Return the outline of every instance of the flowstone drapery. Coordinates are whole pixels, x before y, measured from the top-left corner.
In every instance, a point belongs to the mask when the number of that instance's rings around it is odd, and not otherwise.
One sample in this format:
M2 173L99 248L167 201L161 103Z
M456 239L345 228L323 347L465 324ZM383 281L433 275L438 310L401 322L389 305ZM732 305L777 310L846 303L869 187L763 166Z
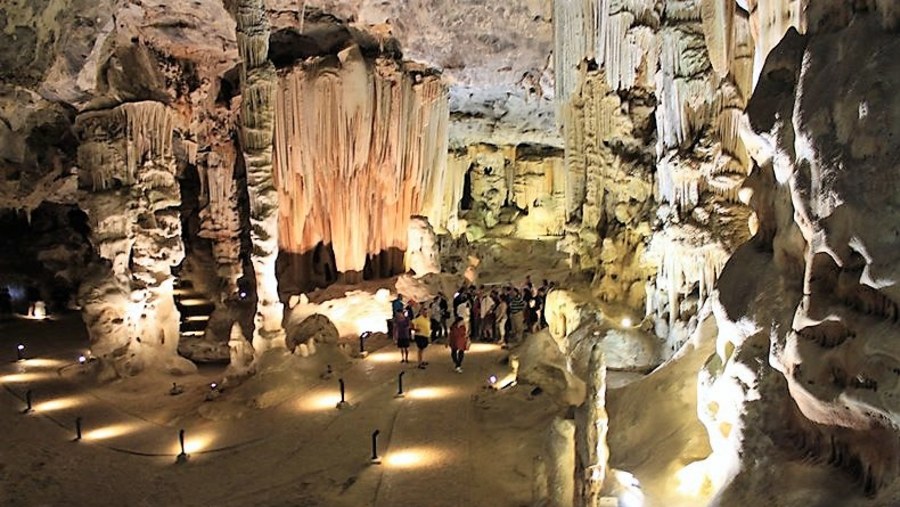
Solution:
M448 107L446 88L439 77L422 68L385 58L366 61L357 46L351 46L334 57L318 58L283 71L279 78L275 141L277 185L281 197L280 246L286 253L305 254L314 251L319 243L332 247L336 270L345 282L360 281L370 259L382 256L375 274L390 275L402 272L410 216L424 215L435 228L446 229L444 194L449 184L446 168Z

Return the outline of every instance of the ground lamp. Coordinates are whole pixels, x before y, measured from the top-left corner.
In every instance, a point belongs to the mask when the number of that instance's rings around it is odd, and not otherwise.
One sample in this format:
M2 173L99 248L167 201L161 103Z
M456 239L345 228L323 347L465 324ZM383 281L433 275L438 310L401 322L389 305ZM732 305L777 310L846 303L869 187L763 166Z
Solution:
M380 433L380 430L376 429L372 434L371 440L372 444L372 449L371 464L381 464L381 460L377 453L377 438Z
M25 394L26 408L24 409L23 414L27 414L33 411L33 397L32 390L28 389Z
M176 460L176 464L182 464L187 462L189 456L187 454L185 450L185 430L181 429L179 432L179 441L181 452L177 455Z
M21 361L25 359L25 345L21 343L17 345L17 360Z
M371 331L364 331L359 337L359 352L361 357L365 357L368 353L365 349L365 340L371 335Z
M340 409L346 407L348 404L345 399L345 383L342 377L339 381L341 399L339 403L335 407Z
M405 373L405 371L401 371L398 376L398 391L395 397L397 398L401 398L405 396L403 386L403 377Z

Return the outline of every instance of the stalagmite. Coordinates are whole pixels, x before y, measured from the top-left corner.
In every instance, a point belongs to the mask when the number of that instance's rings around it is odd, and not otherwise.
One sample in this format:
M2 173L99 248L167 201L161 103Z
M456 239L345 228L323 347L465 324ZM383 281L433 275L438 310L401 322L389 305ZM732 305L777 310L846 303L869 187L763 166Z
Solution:
M409 220L412 215L425 215L437 230L447 228L444 192L449 183L459 176L447 176L446 166L448 107L446 89L439 78L414 67L381 58L373 62L366 61L356 45L342 51L337 59L316 59L285 71L281 76L277 99L281 107L276 117L276 152L277 186L282 197L280 242L283 250L295 253L310 252L321 242L333 248L336 267L348 282L360 280L368 258L386 252L392 255L406 251ZM402 255L392 265L387 275L402 271Z
M240 241L241 225L237 200L237 191L234 175L234 166L236 155L233 145L221 144L205 155L202 167L204 174L200 177L207 182L208 202L200 211L201 229L197 235L212 241L212 249L219 277L226 282L225 294L232 295L238 291L237 282L243 273L240 256L241 245Z
M94 245L101 257L109 262L111 271L99 271L81 289L84 317L91 339L93 353L110 367L109 375L132 375L154 365L170 371L187 372L194 366L177 356L179 316L174 304L171 268L181 262L184 255L179 212L180 195L172 146L175 116L169 108L158 102L135 102L109 110L86 113L79 116L76 127L82 139L78 154L80 167L85 171L90 187L83 204L91 219Z
M241 69L241 140L247 171L247 187L250 199L250 212L252 251L251 258L255 272L257 305L252 343L258 356L273 346L283 346L285 334L282 326L283 306L278 297L275 263L278 252L278 194L274 181L272 155L275 102L276 75L274 67L268 60L270 30L264 3L260 0L238 0L233 7L237 26L238 49L242 60Z
M601 492L608 471L609 451L606 439L608 428L608 418L606 410L606 367L601 344L597 343L592 348L588 365L587 394L585 401L576 411L575 424L575 441L576 457L575 464L576 496L575 505L587 507L599 507Z
M555 418L550 426L546 441L545 450L547 456L546 463L548 502L549 507L573 507L575 499L575 447L574 442L575 426L572 420L559 418Z

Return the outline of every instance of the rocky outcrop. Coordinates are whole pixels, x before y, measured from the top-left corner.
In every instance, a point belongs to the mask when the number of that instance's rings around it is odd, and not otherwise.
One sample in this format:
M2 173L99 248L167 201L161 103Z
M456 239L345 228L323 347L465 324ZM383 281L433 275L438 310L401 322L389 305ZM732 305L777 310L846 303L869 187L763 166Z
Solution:
M714 451L710 459L732 485L721 493L722 503L764 478L765 458L772 445L792 447L813 458L842 468L858 479L861 490L881 501L896 498L900 439L896 405L898 361L891 328L897 320L897 255L892 184L898 158L896 143L883 141L896 136L900 107L890 89L897 86L896 35L888 30L896 13L877 4L845 11L846 26L819 23L808 25L806 37L791 29L768 56L747 109L749 121L744 132L756 167L746 189L759 222L757 235L726 264L718 290L716 317L720 328L716 357L704 371L707 379L699 394L713 407L704 414Z

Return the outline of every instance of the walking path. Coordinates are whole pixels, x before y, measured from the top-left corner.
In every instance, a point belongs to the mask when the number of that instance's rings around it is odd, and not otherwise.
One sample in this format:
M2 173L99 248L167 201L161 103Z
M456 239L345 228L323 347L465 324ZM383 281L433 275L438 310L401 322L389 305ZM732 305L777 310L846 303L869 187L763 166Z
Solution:
M267 498L296 497L298 489L320 487L347 495L344 505L405 506L463 506L479 504L463 486L479 471L471 453L474 425L472 396L481 391L503 352L493 345L475 344L465 358L464 373L454 373L448 349L433 343L427 350L428 369L399 364L399 352L390 346L354 363L342 373L350 406L340 410L334 407L339 399L337 376L322 381L276 407L253 411L245 418L218 420L192 418L174 426L165 423L164 408L149 407L138 412L128 411L78 382L77 348L29 342L29 361L0 363L0 381L8 396L1 409L25 408L21 398L28 388L34 392L34 412L22 421L45 429L33 419L44 418L55 423L59 431L40 437L70 440L75 436L74 422L77 416L84 419L84 444L100 446L168 466L179 452L177 437L179 427L187 428L187 452L192 455L190 465L183 469L184 481L176 485L184 498L191 498L191 483L199 480L222 481L233 473L244 485L239 489L224 490L220 498L202 498L201 504L246 505ZM378 444L381 465L369 465L371 432L380 429ZM195 385L180 402L202 405L196 398L203 395ZM405 397L397 399L397 374L403 370ZM147 394L168 403L180 398ZM15 350L4 336L2 347Z

